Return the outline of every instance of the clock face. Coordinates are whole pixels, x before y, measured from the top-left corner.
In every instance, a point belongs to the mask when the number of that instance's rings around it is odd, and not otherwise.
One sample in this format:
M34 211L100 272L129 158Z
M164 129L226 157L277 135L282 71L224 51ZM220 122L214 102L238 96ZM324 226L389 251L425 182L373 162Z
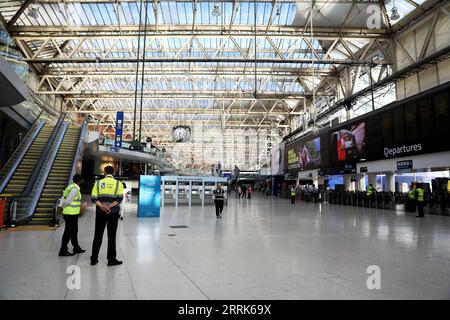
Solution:
M187 136L187 132L186 128L182 127L176 127L173 131L172 133L173 139L176 142L182 142Z

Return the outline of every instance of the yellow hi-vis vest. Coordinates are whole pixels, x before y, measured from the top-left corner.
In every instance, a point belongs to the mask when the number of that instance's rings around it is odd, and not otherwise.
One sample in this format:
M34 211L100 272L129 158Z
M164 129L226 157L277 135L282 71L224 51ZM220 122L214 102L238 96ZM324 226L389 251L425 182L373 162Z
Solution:
M408 193L408 198L412 200L416 199L415 198L415 193L414 189L411 189Z
M416 193L417 191L418 195L417 201L419 202L423 202L424 200L424 190L421 188L416 188Z
M373 193L373 189L370 185L367 190L367 196L371 196Z
M295 190L291 190L291 196L295 196L296 194Z
M70 215L77 215L80 213L81 201L81 194L80 190L77 189L77 195L73 201L67 206L63 208L63 214ZM76 187L74 183L72 183L64 190L63 197L66 200L69 195L69 194L73 188L77 188Z

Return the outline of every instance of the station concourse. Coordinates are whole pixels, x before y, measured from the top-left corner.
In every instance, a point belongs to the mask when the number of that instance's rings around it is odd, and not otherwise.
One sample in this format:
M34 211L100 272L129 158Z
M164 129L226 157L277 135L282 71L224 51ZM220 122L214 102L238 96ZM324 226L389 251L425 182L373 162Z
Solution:
M0 300L232 300L450 300L450 32L450 1L440 0L315 0L110 0L0 0Z

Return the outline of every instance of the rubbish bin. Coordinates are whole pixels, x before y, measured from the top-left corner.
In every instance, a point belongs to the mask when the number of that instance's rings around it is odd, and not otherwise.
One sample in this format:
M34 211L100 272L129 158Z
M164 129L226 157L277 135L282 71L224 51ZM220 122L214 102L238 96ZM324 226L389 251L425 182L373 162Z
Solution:
M0 198L0 229L3 229L5 227L4 220L4 216L6 204L6 199L4 198Z

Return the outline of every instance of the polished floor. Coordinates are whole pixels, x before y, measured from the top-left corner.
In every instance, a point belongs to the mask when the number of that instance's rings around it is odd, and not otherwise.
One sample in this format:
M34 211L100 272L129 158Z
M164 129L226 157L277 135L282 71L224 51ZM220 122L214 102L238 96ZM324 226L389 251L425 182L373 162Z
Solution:
M88 265L94 228L93 207L80 221L79 230L80 245L89 251L78 256L61 258L57 256L63 227L53 231L0 231L0 299L450 299L450 217L428 215L424 220L398 212L371 209L304 203L291 204L288 200L255 196L251 199L230 199L229 205L225 207L223 219L217 221L212 207L162 207L161 218L135 218L136 205L128 204L125 220L120 223L118 231L118 258L125 260L122 266L106 267L106 232L100 256L100 263L96 266ZM78 265L81 271L81 289L69 289L66 283L69 276L66 272L69 265ZM380 266L380 289L369 290L367 286L367 268L372 265ZM185 225L189 228L171 228L176 225Z

